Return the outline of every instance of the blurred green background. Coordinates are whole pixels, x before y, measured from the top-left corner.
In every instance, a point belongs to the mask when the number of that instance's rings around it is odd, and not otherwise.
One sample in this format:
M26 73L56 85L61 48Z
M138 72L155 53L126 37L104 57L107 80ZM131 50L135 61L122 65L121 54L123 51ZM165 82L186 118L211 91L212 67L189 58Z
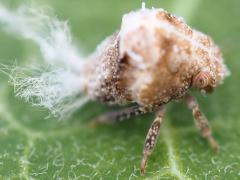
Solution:
M144 177L140 176L139 168L145 136L153 119L153 115L137 117L127 122L111 125L93 127L89 126L89 120L111 108L95 103L90 103L76 113L70 120L60 121L56 119L46 119L48 112L40 108L33 107L19 99L14 98L13 89L9 84L6 76L0 73L0 179L162 179L240 179L240 114L239 110L240 104L240 24L239 20L240 14L240 0L147 0L147 7L161 7L179 16L183 16L191 26L212 36L222 50L228 66L232 74L213 94L206 97L197 96L203 111L209 119L215 136L221 147L220 153L216 154L212 152L205 140L201 138L195 128L190 111L182 103L171 103L168 107L168 112L165 118L165 122L160 135L160 139L153 154L150 159ZM126 1L106 0L71 0L67 1L59 0L0 0L0 3L9 8L14 9L22 4L40 7L50 7L60 20L68 20L73 36L73 41L81 47L82 51L87 54L93 50L99 42L119 28L122 14L141 7L141 1L137 0ZM0 25L0 63L6 63L17 62L22 65L27 64L32 57L37 57L41 58L38 47L32 42L13 35L2 30Z

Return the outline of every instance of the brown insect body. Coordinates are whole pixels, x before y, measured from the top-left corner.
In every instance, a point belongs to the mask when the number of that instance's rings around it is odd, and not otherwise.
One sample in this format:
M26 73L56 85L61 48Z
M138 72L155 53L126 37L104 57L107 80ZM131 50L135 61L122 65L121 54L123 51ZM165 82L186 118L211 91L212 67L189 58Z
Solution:
M120 31L107 38L98 48L96 52L89 57L90 61L86 61L85 72L85 88L88 95L93 98L104 102L120 104L135 102L141 106L147 108L152 108L157 107L172 100L182 98L190 87L197 84L192 81L199 72L204 72L206 77L213 80L203 87L194 86L200 90L205 87L214 88L221 83L224 77L228 72L223 62L222 55L218 48L209 37L187 26L181 19L174 16L161 9L147 9L129 13L123 17L122 24Z
M183 20L172 15L161 9L143 9L138 11L129 13L123 17L121 28L118 32L109 37L100 45L95 53L89 57L89 61L86 61L84 72L85 76L83 83L86 94L93 99L99 100L103 102L119 104L133 103L138 104L122 110L108 113L98 117L94 122L103 123L110 123L123 120L138 115L153 111L156 111L156 117L150 128L146 137L140 169L143 175L149 157L153 151L158 138L165 111L165 104L172 100L181 99L185 102L192 111L196 126L203 137L207 139L210 145L214 150L218 150L219 146L213 137L208 121L202 112L195 98L187 93L191 87L206 92L212 92L217 85L221 84L223 80L228 74L228 72L219 49L214 43L210 37L192 29L183 22Z

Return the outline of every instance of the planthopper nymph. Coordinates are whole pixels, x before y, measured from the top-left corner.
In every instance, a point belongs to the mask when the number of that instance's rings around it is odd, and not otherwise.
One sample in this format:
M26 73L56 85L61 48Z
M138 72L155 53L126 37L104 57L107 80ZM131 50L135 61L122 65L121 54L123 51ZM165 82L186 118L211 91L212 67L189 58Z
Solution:
M124 15L119 30L104 40L91 55L85 58L79 58L77 51L71 43L70 37L66 24L47 19L43 16L38 16L38 12L30 11L33 15L38 17L37 21L43 22L46 20L50 21L46 26L51 33L46 35L43 31L31 27L35 21L23 21L28 13L20 12L19 16L13 20L17 24L21 24L21 31L17 33L17 29L12 31L32 40L38 44L45 59L49 66L47 70L36 73L34 76L22 76L17 67L10 75L15 88L16 95L21 97L37 105L50 109L53 115L65 115L72 112L89 100L96 100L104 103L122 105L128 105L128 107L119 111L109 112L98 117L93 121L96 123L110 123L125 120L131 117L151 112L156 113L155 118L147 134L143 150L143 156L140 165L141 172L143 175L148 158L153 151L157 140L164 117L165 109L165 104L175 100L181 100L185 102L192 111L196 126L199 130L201 134L209 143L214 150L218 150L219 146L213 137L208 121L201 111L195 98L189 94L190 89L197 90L203 93L212 93L216 87L222 83L224 79L228 74L228 70L224 63L221 52L210 37L189 27L182 19L170 14L162 9L151 9L143 8ZM5 19L5 25L9 25L9 30L13 26ZM10 15L13 13L6 10L5 15ZM46 24L41 24L36 27L40 28ZM28 36L26 32L33 32Z
M107 38L93 55L86 61L85 72L87 80L85 86L85 92L90 96L103 102L120 104L133 103L137 103L137 105L117 112L110 112L97 118L97 123L106 123L123 120L138 115L150 112L155 112L156 116L147 134L144 146L142 162L140 167L143 174L148 157L151 155L157 140L165 111L165 104L172 101L181 99L186 102L188 106L192 111L196 125L202 136L208 140L211 147L215 150L219 148L217 143L213 137L207 120L201 111L195 98L188 93L191 88L196 89L202 92L211 93L223 80L228 73L219 49L214 43L211 38L197 31L192 29L181 19L176 17L161 9L143 9L129 13L123 16L121 27L119 31Z

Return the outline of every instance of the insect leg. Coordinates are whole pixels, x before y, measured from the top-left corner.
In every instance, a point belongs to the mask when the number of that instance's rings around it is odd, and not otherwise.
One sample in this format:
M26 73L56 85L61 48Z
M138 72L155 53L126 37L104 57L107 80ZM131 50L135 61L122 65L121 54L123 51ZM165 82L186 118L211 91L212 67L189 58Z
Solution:
M147 113L149 111L144 110L144 108L138 106L134 106L122 110L116 111L108 112L105 114L101 115L95 119L94 118L94 123L101 124L106 124L111 123L120 122L124 120L130 119L132 117L143 114Z
M185 101L190 109L192 110L192 112L195 122L195 124L197 128L200 132L202 136L203 137L207 139L210 145L213 149L213 150L217 151L219 149L219 145L218 144L215 140L212 135L212 132L207 119L201 111L197 101L194 97L190 95L186 95L185 97Z
M163 117L165 112L165 107L163 106L157 111L156 116L156 117L151 126L146 137L145 143L144 145L143 156L140 167L141 171L141 174L144 174L145 167L149 156L151 155L154 149L155 145L157 141L160 130L160 129L162 122Z

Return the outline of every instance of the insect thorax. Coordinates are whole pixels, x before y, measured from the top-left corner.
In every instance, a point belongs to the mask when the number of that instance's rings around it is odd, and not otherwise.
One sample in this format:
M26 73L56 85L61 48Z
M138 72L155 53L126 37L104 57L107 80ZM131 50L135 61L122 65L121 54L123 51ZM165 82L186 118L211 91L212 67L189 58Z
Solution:
M98 52L91 56L92 61L87 61L86 69L91 73L85 77L88 77L87 94L94 99L107 103L111 103L122 104L131 102L135 102L145 107L154 107L166 103L171 100L181 98L189 87L191 75L185 73L184 69L175 72L170 70L167 63L174 63L169 61L167 54L161 57L157 63L153 63L152 59L146 59L146 61L136 63L127 53L122 58L119 53L119 34L115 34L107 39L98 47ZM149 67L143 70L140 65L144 66L146 65Z

